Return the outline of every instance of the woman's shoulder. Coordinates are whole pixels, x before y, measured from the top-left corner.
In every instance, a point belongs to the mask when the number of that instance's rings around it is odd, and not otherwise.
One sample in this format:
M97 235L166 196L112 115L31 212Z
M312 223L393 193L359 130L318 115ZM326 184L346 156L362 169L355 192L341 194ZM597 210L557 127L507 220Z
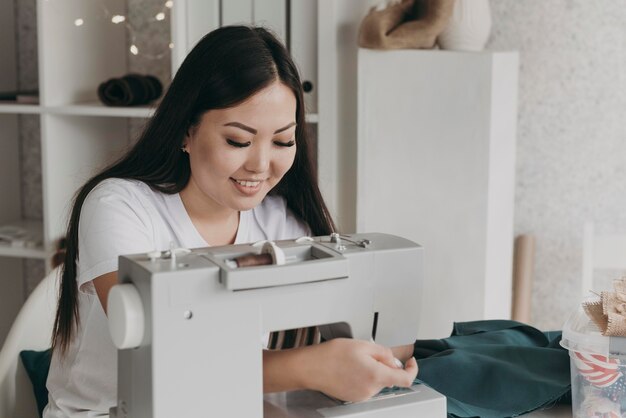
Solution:
M147 184L141 181L132 179L112 178L104 179L94 187L90 194L102 194L123 195L130 196L138 194L144 195L151 190Z
M128 179L110 178L102 181L95 186L87 195L81 209L81 220L83 215L106 214L126 212L138 214L142 213L147 216L153 212L150 208L155 205L150 197L153 193L149 186L141 181Z

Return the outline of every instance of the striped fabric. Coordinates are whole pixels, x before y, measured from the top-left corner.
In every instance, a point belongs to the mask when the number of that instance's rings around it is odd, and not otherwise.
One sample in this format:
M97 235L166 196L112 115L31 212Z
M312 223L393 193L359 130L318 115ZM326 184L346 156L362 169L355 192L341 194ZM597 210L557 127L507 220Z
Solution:
M305 346L317 344L321 342L321 334L317 326L313 327L294 329L282 331L272 332L269 340L268 349L275 350L295 348Z
M595 386L601 388L605 388L610 386L616 382L622 375L620 364L619 360L600 355L581 352L574 352L574 362L580 374L589 382Z

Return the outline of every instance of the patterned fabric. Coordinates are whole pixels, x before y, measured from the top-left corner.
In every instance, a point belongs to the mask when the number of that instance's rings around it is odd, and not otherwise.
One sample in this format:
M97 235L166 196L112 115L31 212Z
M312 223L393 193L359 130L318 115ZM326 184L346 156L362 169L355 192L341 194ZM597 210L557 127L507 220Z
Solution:
M619 360L615 359L607 359L605 356L581 352L574 352L574 362L580 374L590 383L599 388L605 388L613 385L616 381L622 377Z

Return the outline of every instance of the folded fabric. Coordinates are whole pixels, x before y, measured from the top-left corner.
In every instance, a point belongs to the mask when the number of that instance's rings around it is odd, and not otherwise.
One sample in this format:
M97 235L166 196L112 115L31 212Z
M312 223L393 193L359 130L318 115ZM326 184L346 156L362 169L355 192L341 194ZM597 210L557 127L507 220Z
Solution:
M163 89L161 82L155 77L150 75L129 74L120 78L112 78L100 84L98 88L98 97L106 106L129 106L146 104L156 99L161 96Z
M560 346L561 332L542 332L530 326L518 322L505 320L494 320L459 323L455 323L451 337L438 340L417 340L414 345L414 354L419 366L418 381L431 387L447 397L448 416L453 417L469 417L492 418L515 417L531 411L552 406L556 403L571 403L569 352Z

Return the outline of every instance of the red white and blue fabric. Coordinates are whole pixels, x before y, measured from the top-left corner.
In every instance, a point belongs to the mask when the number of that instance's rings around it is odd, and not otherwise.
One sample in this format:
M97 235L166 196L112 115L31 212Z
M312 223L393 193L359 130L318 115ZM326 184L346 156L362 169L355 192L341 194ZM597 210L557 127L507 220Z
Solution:
M616 382L622 375L620 364L619 360L605 357L601 355L578 352L574 352L574 362L580 374L589 382L595 386L601 388L605 388L610 386Z

